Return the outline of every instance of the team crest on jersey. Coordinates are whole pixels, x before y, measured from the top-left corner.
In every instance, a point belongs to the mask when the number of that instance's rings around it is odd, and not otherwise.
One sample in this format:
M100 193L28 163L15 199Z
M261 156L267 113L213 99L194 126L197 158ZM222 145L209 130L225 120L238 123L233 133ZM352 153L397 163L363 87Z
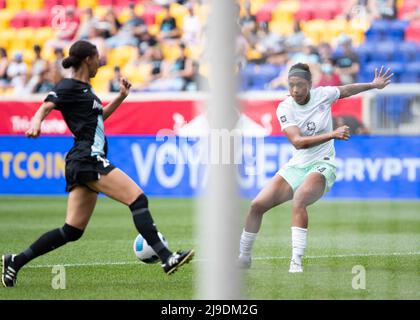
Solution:
M316 127L314 122L312 121L311 121L306 124L307 130L311 133L315 131Z

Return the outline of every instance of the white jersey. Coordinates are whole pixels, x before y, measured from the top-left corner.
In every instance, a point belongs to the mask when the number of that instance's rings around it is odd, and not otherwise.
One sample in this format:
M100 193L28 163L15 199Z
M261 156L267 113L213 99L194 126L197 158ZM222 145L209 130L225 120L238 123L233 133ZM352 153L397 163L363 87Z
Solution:
M289 97L279 104L276 114L281 126L282 131L291 126L296 126L300 129L302 136L314 136L333 131L331 108L331 104L337 101L340 95L338 87L326 86L328 87L320 87L310 90L310 99L308 103L304 105L300 105L294 101L293 97ZM316 146L305 149L293 149L293 156L287 164L300 167L304 167L318 161L326 161L335 166L334 156L335 156L334 142L333 139Z

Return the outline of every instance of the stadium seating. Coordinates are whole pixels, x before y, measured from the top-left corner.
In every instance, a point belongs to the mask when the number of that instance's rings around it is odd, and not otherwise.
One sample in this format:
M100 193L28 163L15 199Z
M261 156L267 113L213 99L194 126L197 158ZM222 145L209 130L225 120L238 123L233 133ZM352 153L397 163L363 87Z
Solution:
M315 46L322 42L329 42L333 47L336 55L341 49L335 42L340 34L345 33L352 38L354 49L359 56L360 66L359 80L370 81L375 67L385 64L392 67L395 74L395 81L413 83L420 79L419 63L420 59L420 20L407 21L402 19L406 14L415 11L418 6L418 0L401 0L397 2L399 20L375 20L370 24L368 20L351 21L338 16L343 10L342 3L334 0L253 0L249 2L251 14L255 15L257 22L266 22L270 31L286 37L293 34L293 22L298 21L305 37L310 39ZM164 16L163 7L152 1L132 0L0 0L0 46L6 49L10 58L16 50L23 51L25 61L30 62L31 52L34 43L44 46L47 41L53 38L57 31L51 28L52 13L51 8L56 5L76 7L80 16L82 8L92 8L96 17L103 17L110 6L114 6L114 11L122 24L129 19L128 4L135 3L136 14L142 17L152 35L158 35L160 24ZM241 71L244 77L241 86L241 90L266 90L269 82L280 73L281 68L270 64L256 64L252 62ZM137 57L137 48L125 46L108 50L107 58L108 67L119 65L123 71L129 61ZM173 1L170 5L170 13L175 19L180 29L189 9ZM160 45L165 59L174 61L179 55L179 47L164 43ZM203 53L203 45L193 44L186 49L187 56L198 61ZM208 5L196 3L194 7L201 22L205 21L209 11ZM246 55L249 61L260 60L264 55L256 48L250 47ZM95 80L95 84L105 90L108 86L98 82L107 82L112 75L107 68L100 80ZM146 73L143 69L137 78L131 69L127 69L131 78L141 82ZM51 61L55 58L53 50L44 48L42 55ZM240 0L242 15L245 11L244 5L247 1ZM205 66L200 65L200 70L206 70Z

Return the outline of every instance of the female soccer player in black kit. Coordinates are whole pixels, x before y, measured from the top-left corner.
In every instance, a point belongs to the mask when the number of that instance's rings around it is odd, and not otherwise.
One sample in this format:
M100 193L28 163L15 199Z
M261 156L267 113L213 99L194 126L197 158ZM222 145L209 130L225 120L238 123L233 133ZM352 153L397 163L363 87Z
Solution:
M94 93L89 82L96 74L99 67L99 58L97 48L92 44L86 41L77 41L70 48L69 55L62 63L64 68L72 68L73 73L71 78L62 79L48 95L34 116L30 129L25 133L29 137L38 137L40 133L41 123L52 110L56 109L60 111L74 136L74 144L66 157L65 175L66 179L66 190L69 194L65 224L60 228L47 232L20 254L7 254L2 256L3 269L2 276L2 284L7 287L12 287L16 284L17 274L20 269L31 260L55 249L69 242L78 240L82 235L94 210L98 193L101 192L108 196L129 206L132 213L135 226L138 231L152 247L162 262L163 271L169 274L173 273L177 268L191 260L194 254L193 250L170 252L161 241L151 215L148 208L148 199L138 185L128 176L110 163L107 159L107 143L104 133L104 127L103 123L118 107L128 95L131 85L126 79L121 78L121 87L118 97L103 108L100 100Z

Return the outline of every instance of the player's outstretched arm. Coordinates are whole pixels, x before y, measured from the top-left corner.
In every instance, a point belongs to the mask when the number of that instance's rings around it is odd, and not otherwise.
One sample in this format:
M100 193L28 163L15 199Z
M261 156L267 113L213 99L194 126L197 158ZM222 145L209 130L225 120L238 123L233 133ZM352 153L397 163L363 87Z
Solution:
M104 121L115 111L128 95L131 87L133 85L125 78L121 78L120 81L120 90L119 95L104 108L103 113L103 119Z
M55 107L55 103L49 101L48 102L44 102L39 108L35 114L31 122L30 128L25 133L27 137L31 138L35 138L39 136L41 132L41 126L42 122L47 116Z
M391 81L391 79L394 74L392 73L390 74L391 69L389 67L384 73L384 66L382 66L378 73L377 67L375 70L375 77L371 83L360 83L350 84L338 87L340 92L340 98L344 98L349 97L368 90L375 89L382 89L388 85Z
M305 149L313 147L321 144L333 139L340 140L349 140L350 136L350 131L348 126L344 125L331 132L324 133L319 135L311 136L302 136L300 129L296 126L290 126L285 129L285 133L288 139L293 145L297 149Z

